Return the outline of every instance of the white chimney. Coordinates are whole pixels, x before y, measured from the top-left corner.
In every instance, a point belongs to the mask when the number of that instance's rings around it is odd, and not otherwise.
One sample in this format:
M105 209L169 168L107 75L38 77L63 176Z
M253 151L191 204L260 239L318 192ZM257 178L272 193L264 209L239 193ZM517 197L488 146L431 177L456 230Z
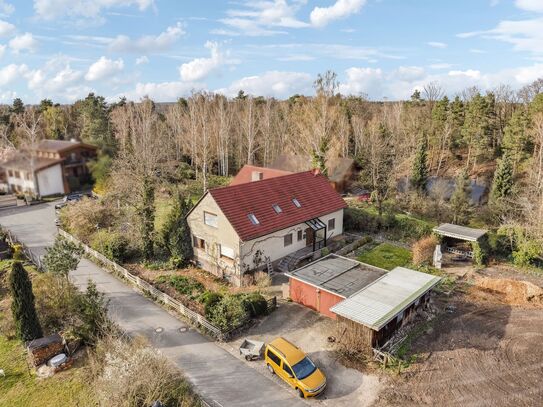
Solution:
M252 174L252 181L258 181L263 179L263 173L259 171L253 171Z

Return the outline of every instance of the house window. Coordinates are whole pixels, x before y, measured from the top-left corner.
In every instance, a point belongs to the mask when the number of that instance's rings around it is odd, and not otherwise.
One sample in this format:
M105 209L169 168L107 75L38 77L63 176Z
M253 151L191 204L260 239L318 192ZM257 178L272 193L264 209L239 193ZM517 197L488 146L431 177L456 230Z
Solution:
M14 175L13 171L12 170L8 170L8 175L9 177L13 177Z
M25 179L29 181L31 180L31 174L29 173L25 173Z
M328 230L334 230L335 228L335 218L332 218L328 220Z
M293 237L291 233L290 233L284 236L284 246L286 247L292 244Z
M223 245L219 245L220 247L220 257L223 258L234 259L235 255L234 253L234 249L231 248Z
M216 228L218 227L217 215L208 212L204 212L204 223L209 226Z
M258 225L260 223L259 221L253 213L249 213L251 214L248 214L248 217L253 225Z
M302 230L298 230L297 233L297 241L299 241L303 240L303 232Z
M206 244L205 240L193 235L193 245L196 249L197 248L205 250Z
M301 203L296 199L298 198L292 198L292 201L295 206L299 208L301 208Z
M18 171L14 171L14 177L16 178L20 178L20 172Z
M273 208L277 214L282 213L282 210L278 204L273 204L272 206Z

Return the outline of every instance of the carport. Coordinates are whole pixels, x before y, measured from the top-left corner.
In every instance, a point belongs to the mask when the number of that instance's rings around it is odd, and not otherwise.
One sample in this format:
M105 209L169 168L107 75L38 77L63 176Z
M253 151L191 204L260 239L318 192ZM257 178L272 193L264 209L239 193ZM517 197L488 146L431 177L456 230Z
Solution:
M475 242L480 242L487 233L487 230L473 228L447 223L445 223L433 229L434 233L442 237L441 245L438 245L434 254L434 265L439 268L442 262L442 252L444 251L455 255L454 260L473 259L473 248L472 244Z
M339 331L347 337L353 338L352 345L363 349L367 349L384 345L398 329L411 319L418 309L426 304L429 298L429 292L442 278L402 267L397 267L377 280L363 288L355 294L333 306L330 311L337 315L337 319L340 326Z

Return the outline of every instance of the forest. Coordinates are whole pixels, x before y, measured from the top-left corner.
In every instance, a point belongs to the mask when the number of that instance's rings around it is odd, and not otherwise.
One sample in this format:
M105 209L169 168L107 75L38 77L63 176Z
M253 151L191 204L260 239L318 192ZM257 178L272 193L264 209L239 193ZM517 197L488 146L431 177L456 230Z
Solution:
M223 184L245 164L267 166L282 152L305 156L325 174L327 158L352 157L360 168L359 185L369 190L379 218L386 218L387 214L401 212L437 222L447 221L489 229L495 232L494 250L523 267L540 263L543 243L543 78L517 91L506 84L490 90L467 88L459 94L447 96L439 83L429 83L405 101L373 101L364 96L339 95L337 75L329 70L315 78L315 96L294 95L285 100L250 95L241 90L235 98L201 91L172 103L158 104L147 98L135 103L123 99L109 104L104 97L92 94L70 105L61 105L47 99L33 107L16 98L12 105L0 106L1 157L5 158L16 149L30 149L42 139L78 139L97 146L100 154L92 166L95 192L132 207L133 225L147 259L153 255L153 241L159 241L154 227L160 197L173 195L181 185L186 198L200 194L210 187ZM476 205L470 200L470 189L474 181L488 187L482 202ZM439 185L439 179L454 179L454 190L449 197ZM428 189L429 179L438 180Z

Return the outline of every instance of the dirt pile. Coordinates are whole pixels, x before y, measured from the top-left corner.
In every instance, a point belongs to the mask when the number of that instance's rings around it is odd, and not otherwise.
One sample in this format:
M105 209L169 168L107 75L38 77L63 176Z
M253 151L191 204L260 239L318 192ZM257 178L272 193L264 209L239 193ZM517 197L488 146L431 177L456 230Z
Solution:
M483 278L478 279L475 283L474 290L493 295L502 302L512 305L530 305L543 306L543 288L540 287L532 283L525 281L507 279Z

